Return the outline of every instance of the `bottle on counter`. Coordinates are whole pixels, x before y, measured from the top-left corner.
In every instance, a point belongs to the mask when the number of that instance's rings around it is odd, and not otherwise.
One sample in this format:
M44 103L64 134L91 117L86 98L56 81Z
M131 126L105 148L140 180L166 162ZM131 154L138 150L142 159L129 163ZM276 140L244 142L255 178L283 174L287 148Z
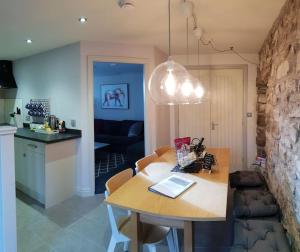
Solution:
M62 133L66 131L65 125L65 121L59 121L59 123L58 128L60 133Z

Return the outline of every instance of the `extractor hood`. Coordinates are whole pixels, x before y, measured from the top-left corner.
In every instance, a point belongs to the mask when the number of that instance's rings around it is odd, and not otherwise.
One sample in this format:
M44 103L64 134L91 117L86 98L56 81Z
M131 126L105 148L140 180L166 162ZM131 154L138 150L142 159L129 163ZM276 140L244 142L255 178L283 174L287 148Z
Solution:
M0 89L4 89L17 88L17 87L14 76L13 75L12 65L12 61L4 60L0 60Z

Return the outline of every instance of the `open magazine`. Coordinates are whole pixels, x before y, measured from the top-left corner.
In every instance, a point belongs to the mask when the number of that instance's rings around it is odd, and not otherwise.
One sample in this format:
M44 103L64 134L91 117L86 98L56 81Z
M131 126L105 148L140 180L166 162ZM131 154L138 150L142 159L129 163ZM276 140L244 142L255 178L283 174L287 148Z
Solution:
M175 198L192 186L192 185L196 182L191 180L174 175L171 176L161 181L160 182L149 187L149 191L157 193L174 199Z

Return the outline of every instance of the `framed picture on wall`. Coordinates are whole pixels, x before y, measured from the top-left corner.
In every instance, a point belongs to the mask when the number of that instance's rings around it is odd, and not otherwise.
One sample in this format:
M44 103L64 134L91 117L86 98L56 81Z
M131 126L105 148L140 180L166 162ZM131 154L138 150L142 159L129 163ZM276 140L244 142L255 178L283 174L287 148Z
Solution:
M127 83L125 84L104 84L100 86L101 90L101 107L104 109L129 109L129 102L128 89L128 85Z

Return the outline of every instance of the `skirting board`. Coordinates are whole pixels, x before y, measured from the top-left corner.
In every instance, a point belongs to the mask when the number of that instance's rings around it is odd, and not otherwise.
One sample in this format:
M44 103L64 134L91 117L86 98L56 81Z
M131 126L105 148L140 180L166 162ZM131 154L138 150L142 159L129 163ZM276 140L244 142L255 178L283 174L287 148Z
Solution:
M90 188L77 188L77 195L81 197L88 197L93 196L95 195L94 190L93 190Z

